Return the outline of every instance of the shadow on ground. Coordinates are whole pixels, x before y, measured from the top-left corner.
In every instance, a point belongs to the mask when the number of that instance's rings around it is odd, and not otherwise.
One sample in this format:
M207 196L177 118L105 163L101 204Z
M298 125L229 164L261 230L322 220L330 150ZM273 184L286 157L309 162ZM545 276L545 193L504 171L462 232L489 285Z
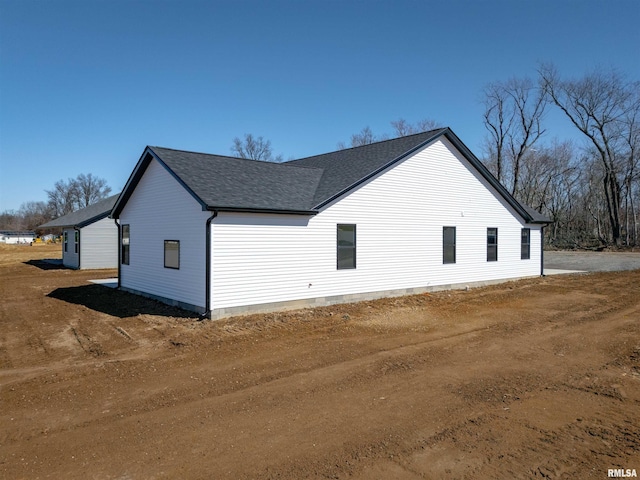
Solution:
M24 264L34 266L42 270L59 270L68 268L64 266L61 259L44 259L42 260L31 260L23 262Z
M51 292L46 296L70 303L86 306L87 308L121 318L131 317L140 314L144 314L197 319L199 318L195 313L173 307L151 299L99 285L92 284L83 286L59 288Z

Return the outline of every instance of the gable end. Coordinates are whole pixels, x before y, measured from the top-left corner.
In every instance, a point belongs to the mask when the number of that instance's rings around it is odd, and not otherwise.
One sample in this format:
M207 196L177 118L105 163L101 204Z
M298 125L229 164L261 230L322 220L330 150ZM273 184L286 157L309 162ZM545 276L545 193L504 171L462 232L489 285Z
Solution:
M111 213L110 218L117 219L146 171L152 160L156 160L202 207L202 210L207 210L207 204L189 188L181 178L170 168L159 157L152 149L151 147L147 146L134 170L130 176Z

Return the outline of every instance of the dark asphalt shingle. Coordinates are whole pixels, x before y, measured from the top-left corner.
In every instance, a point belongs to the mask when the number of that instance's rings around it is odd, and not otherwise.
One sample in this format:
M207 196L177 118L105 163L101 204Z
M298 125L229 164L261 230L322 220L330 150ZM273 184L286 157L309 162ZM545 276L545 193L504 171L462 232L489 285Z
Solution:
M108 216L112 209L118 198L119 194L117 194L97 202L87 207L57 218L40 226L39 228L68 227L76 227L80 228Z
M160 147L150 147L160 160L209 207L216 208L282 210L302 211L313 208L313 196L323 171L317 168L301 168L284 164L168 149Z

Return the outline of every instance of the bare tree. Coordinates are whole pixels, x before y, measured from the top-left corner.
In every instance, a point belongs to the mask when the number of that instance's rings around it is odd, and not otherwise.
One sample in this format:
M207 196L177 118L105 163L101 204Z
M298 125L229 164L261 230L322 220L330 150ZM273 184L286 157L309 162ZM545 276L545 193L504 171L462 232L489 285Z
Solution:
M386 134L375 135L369 126L364 127L360 132L352 135L348 146L343 142L338 142L337 147L341 149L366 145L376 142L387 140L391 138L401 137L439 128L441 127L435 120L427 119L420 120L415 124L411 124L401 117L400 119L390 122L394 130L393 136Z
M6 210L0 213L0 229L5 230L22 230L22 222L20 217L16 211L12 210Z
M629 110L623 120L623 131L624 135L623 142L626 153L626 159L624 167L624 174L623 183L625 208L624 206L625 218L625 240L627 245L638 245L638 221L636 209L637 202L640 201L640 95L639 93L631 104ZM640 82L635 82L635 86L636 92L640 87Z
M81 174L75 179L77 194L77 208L84 208L98 201L107 197L111 193L111 189L107 184L106 180L101 178L95 177L91 173L87 174Z
M365 145L373 143L378 140L376 138L369 126L367 126L358 133L351 136L351 146L353 147Z
M282 162L283 158L282 155L273 156L271 144L270 140L266 140L261 136L256 138L251 134L244 134L244 141L237 137L234 138L231 150L234 155L241 158L264 161L275 162Z
M640 90L638 82L629 82L614 70L607 71L600 69L575 80L562 80L553 65L547 64L540 67L539 72L542 86L553 102L586 138L590 147L588 151L600 162L602 177L602 190L604 194L611 239L615 245L621 245L622 239L621 204L623 183L628 175L629 165L637 163L637 149L630 147L637 143L637 123L633 119L637 119L640 101Z
M80 174L74 179L60 180L55 183L53 190L46 190L48 201L47 207L51 215L55 218L72 212L80 208L84 208L105 198L110 194L111 188L107 185L106 180L96 177L91 174Z
M376 136L368 125L359 132L355 134L351 135L350 143L347 145L342 141L337 144L338 149L343 149L351 147L356 147L370 144L379 141L385 140L388 137L384 136Z
M21 229L28 230L36 230L38 226L43 224L55 218L52 214L51 210L46 202L38 201L39 202L30 201L22 204L18 213L21 221Z
M540 138L546 132L542 127L542 122L547 103L544 91L536 86L530 78L513 78L505 82L497 82L489 84L484 90L485 100L484 124L490 134L487 143L487 151L497 179L505 184L513 194L518 190L520 181L520 172L528 151ZM507 176L505 169L510 169Z
M68 179L68 181L60 180L55 183L52 190L46 190L48 198L48 203L54 216L57 217L73 212L77 209L78 189L77 185L74 179Z
M396 137L406 136L440 128L442 127L437 121L430 119L424 119L419 121L415 124L412 124L401 118L391 122Z

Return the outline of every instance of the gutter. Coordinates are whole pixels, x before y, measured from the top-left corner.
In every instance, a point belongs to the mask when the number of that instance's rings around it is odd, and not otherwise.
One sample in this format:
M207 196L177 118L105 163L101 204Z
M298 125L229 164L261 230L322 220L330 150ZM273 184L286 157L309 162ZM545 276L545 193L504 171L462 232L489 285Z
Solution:
M241 213L275 214L301 215L308 216L316 215L320 212L318 209L306 210L284 209L255 208L247 207L233 207L217 206L213 207L209 206L206 210L215 212L214 219L218 212Z
M77 245L78 265L78 270L82 269L81 268L81 244L80 246L81 240L81 233L80 228L76 227L78 226L73 226L74 231L77 232L77 239L78 237ZM74 239L74 245L75 243L75 237Z
M212 222L218 215L218 211L214 209L212 215L207 219L206 224L205 247L206 248L205 257L205 312L199 317L203 320L211 317L211 251L212 243L211 226Z
M117 289L120 289L121 283L121 257L122 245L121 247L122 242L120 224L118 223L118 219L113 218L114 222L118 230L118 264L117 266L118 270L117 285Z
M544 277L544 229L546 225L543 225L540 230L541 234L541 242L540 248L541 246L540 263L540 275Z

